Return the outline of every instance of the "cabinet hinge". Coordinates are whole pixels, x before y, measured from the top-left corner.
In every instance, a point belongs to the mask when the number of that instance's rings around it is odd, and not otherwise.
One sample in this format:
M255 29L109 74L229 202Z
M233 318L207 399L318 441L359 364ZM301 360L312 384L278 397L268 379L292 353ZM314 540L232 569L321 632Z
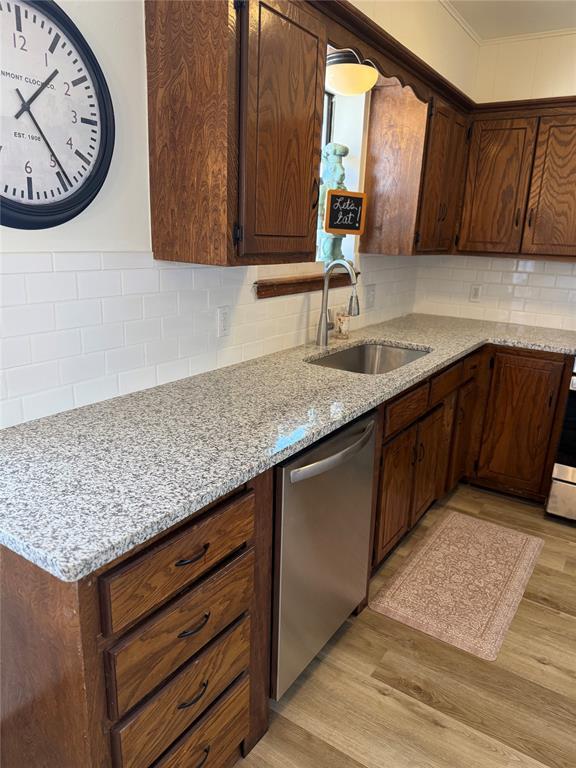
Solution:
M466 136L466 141L469 142L471 138L473 129L473 125L469 125L467 129Z
M237 12L243 9L247 4L247 0L234 0L234 8Z
M495 361L495 359L493 355L490 359L489 367L490 369L494 369Z
M419 244L420 240L420 232L418 231L416 231L414 237L414 245L416 246Z
M457 235L456 233L454 244L455 242L455 246L458 246L460 241L460 237L459 232Z
M232 232L234 246L243 240L243 227L236 222L233 227L233 234Z

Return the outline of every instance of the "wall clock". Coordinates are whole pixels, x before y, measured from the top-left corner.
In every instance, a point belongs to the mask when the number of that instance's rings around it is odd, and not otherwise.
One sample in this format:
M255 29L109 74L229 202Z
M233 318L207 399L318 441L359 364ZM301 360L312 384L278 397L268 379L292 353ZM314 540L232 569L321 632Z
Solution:
M102 187L110 165L114 143L114 113L109 91L101 69L90 47L74 23L53 0L0 0L1 53L0 86L0 224L23 229L38 229L56 226L73 218L89 205Z

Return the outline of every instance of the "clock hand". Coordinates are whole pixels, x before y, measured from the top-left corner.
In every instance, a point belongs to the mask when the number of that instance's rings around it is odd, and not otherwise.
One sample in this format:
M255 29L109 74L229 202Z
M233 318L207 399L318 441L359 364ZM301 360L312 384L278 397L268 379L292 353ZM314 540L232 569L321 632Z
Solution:
M72 184L62 165L57 157L43 132L32 113L29 106L27 105L18 88L15 90L22 102L22 107L29 115L33 123L59 168L69 186L72 187Z
M58 73L57 69L52 72L52 73L39 87L30 98L26 101L23 100L21 95L19 94L23 102L15 117L17 119L29 108L32 103L40 94L51 82L55 78Z

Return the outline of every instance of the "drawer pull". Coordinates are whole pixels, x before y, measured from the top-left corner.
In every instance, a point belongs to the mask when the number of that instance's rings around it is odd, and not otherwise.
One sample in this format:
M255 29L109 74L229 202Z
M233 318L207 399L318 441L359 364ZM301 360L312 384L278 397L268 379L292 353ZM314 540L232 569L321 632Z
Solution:
M197 554L188 559L182 559L178 560L175 564L176 567L180 567L196 563L203 558L206 554L209 548L210 544L206 543L202 548L202 550Z
M180 710L186 709L192 706L200 701L205 694L207 690L209 682L208 679L201 684L199 692L189 701L183 702L177 705L177 709Z
M201 631L207 623L210 617L210 611L208 611L197 625L191 629L180 632L177 637L180 639L186 638L194 635Z
M203 750L204 754L200 761L197 765L196 768L202 768L202 766L204 766L208 759L210 751L210 745Z

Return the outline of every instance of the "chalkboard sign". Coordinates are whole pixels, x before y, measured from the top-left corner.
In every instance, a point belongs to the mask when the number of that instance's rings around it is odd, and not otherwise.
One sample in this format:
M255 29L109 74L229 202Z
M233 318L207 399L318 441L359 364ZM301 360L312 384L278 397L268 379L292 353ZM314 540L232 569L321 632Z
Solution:
M327 191L326 201L324 230L329 233L338 234L352 234L359 235L363 234L365 228L366 206L366 194L362 192L353 192L334 189Z

